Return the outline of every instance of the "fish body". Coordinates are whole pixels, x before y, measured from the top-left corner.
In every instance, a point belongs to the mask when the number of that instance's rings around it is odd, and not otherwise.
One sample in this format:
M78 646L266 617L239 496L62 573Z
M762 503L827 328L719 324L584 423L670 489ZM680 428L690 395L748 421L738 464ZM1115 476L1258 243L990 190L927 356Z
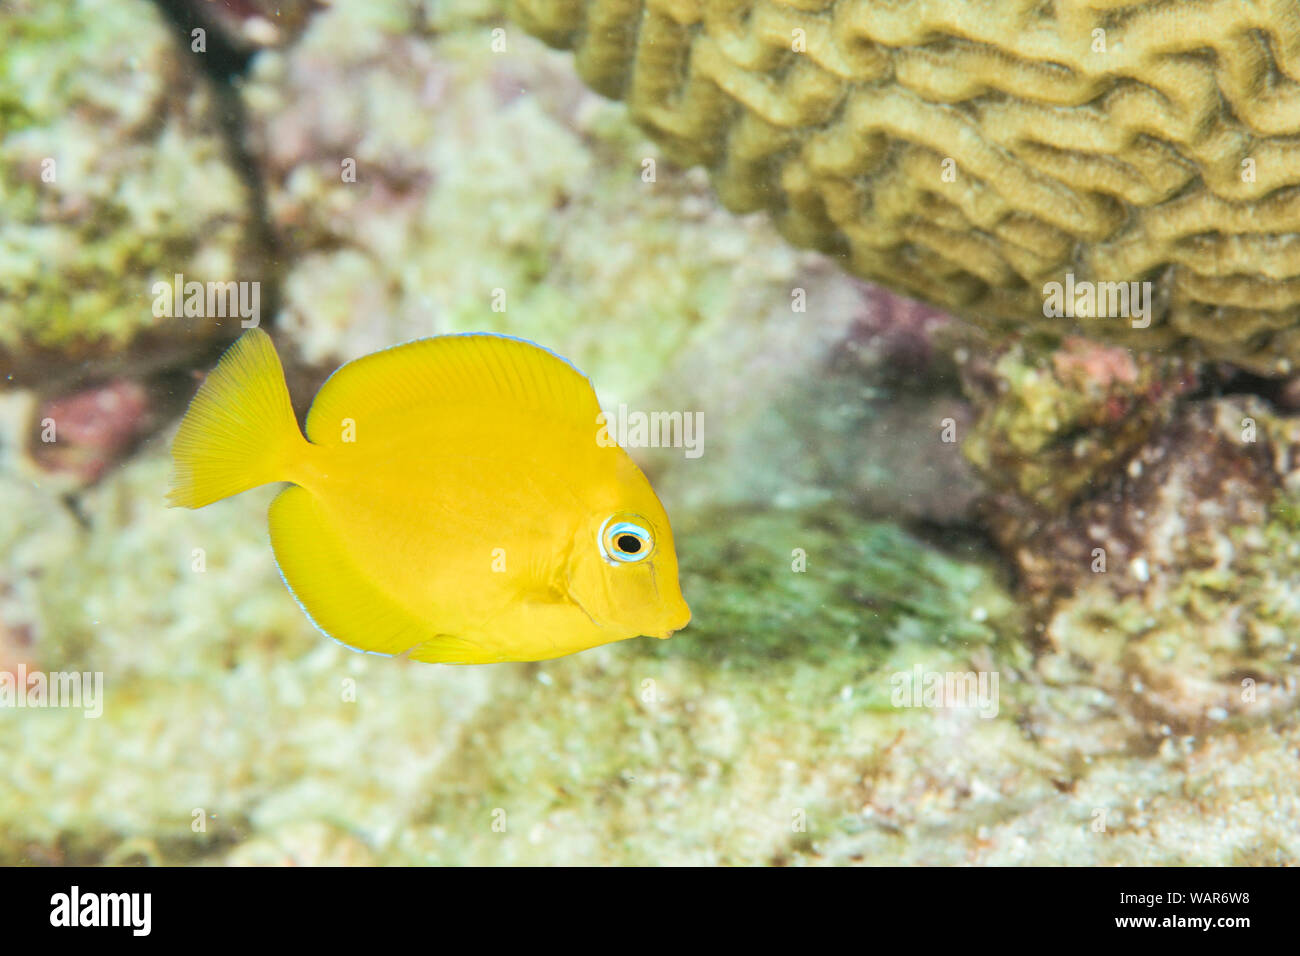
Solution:
M680 589L674 543L667 515L647 480L623 449L597 441L599 405L589 381L564 360L529 342L490 334L428 338L366 356L342 367L322 387L307 416L305 437L297 428L275 348L262 330L251 330L231 347L195 397L173 444L172 504L194 508L273 480L292 483L273 501L269 515L271 543L284 580L312 621L327 634L359 650L445 663L541 660L640 635L666 638L690 620Z

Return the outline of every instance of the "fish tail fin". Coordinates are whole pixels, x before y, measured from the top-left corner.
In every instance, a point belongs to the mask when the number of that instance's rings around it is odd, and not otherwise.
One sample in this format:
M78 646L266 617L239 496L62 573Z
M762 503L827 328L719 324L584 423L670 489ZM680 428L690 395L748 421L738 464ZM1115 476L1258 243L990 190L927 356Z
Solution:
M186 412L172 445L173 469L168 499L171 506L197 508L269 482L291 480L295 465L308 445L297 426L281 364L269 335L261 329L251 329L230 346L199 389Z

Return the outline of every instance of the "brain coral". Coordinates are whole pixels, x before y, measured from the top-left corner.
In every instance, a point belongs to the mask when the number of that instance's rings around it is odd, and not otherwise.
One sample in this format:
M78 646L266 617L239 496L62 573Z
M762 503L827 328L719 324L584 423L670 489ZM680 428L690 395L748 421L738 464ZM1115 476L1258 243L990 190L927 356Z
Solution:
M676 162L708 166L722 201L736 211L768 209L790 241L841 256L851 271L993 325L1081 333L1144 348L1178 347L1272 372L1287 372L1300 357L1300 11L1293 0L571 0L510 0L515 19L549 44L575 50L578 71L595 90L622 100ZM1047 283L1099 293L1096 306L1083 297L1065 315L1049 316ZM1117 282L1149 282L1150 321L1117 297Z

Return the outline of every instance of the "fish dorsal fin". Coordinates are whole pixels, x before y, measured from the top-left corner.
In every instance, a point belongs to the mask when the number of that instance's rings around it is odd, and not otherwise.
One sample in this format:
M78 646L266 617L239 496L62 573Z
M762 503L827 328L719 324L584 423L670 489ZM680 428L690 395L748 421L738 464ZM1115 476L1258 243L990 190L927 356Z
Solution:
M601 410L590 381L568 361L542 347L522 339L487 333L468 333L421 339L371 354L345 364L328 379L315 398L306 421L307 438L318 443L328 442L339 433L339 421L372 419L390 411L423 407L507 407L532 409L552 419L591 425Z

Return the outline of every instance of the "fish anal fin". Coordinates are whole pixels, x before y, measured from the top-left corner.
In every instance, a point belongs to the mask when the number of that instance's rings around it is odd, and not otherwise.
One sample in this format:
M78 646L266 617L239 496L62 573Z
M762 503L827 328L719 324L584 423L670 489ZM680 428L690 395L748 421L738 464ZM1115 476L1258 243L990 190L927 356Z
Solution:
M484 652L483 648L472 642L452 635L438 634L409 648L401 655L414 661L450 664L476 664L496 662L498 658Z
M474 662L467 658L478 646L440 633L434 624L391 598L356 564L313 495L302 487L290 486L275 498L268 513L272 547L284 581L313 624L328 636L353 649L383 655L404 655L423 661Z

